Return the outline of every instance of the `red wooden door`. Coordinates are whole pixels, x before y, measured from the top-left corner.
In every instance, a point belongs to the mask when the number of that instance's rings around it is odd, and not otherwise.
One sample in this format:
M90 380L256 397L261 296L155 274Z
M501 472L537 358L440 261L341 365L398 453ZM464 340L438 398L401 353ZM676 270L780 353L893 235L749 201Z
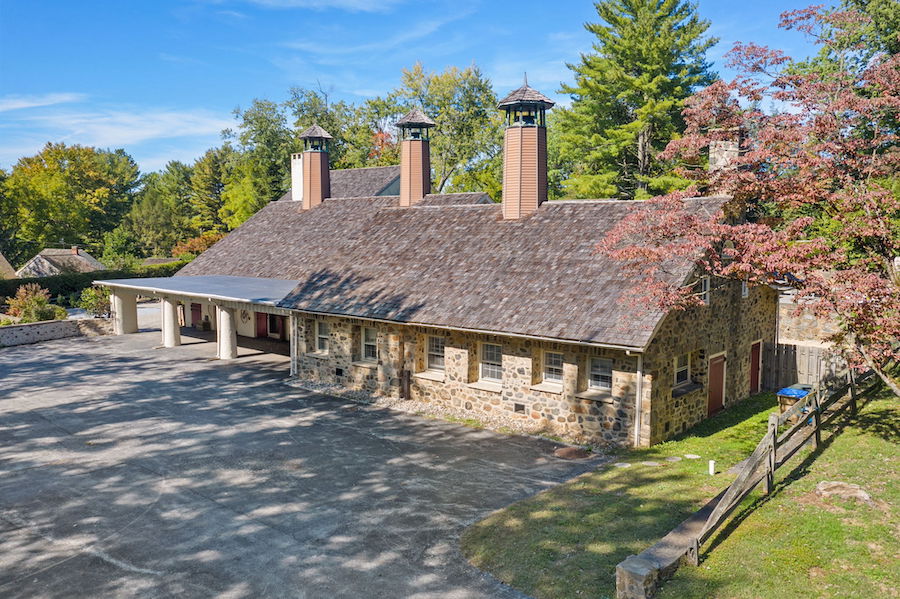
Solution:
M256 313L256 336L259 337L264 338L268 336L268 315L264 313L260 313Z
M713 415L722 409L723 405L725 388L725 356L719 356L709 360L709 379L708 402L708 415Z
M191 303L191 326L196 328L200 328L202 319L202 315L201 304L197 303Z
M756 342L751 346L750 359L750 394L757 394L760 390L761 358L761 342Z

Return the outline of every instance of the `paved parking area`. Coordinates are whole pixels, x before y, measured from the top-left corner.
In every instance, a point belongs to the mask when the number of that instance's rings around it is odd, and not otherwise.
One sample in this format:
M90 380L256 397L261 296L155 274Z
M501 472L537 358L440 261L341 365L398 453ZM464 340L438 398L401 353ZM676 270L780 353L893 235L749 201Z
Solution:
M391 411L350 404L286 386L288 358L244 351L232 364L211 360L214 344L194 342L170 350L158 349L159 332L145 332L129 336L66 340L0 350L0 597L434 597L449 598L522 597L468 564L458 551L458 538L465 526L492 511L597 466L599 459L569 463L552 457L553 442L495 434Z

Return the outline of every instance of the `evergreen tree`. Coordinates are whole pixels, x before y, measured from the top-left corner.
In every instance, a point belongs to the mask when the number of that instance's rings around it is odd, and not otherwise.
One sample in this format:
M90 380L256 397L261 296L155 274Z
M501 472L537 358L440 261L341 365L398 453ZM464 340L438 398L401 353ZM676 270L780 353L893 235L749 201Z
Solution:
M138 253L144 256L170 256L174 245L192 236L190 221L191 168L178 161L170 161L162 173L152 173L144 177L144 185L123 224L131 231Z
M585 28L597 37L592 53L583 54L579 64L567 66L575 73L575 85L564 85L562 91L572 96L572 108L561 110L560 123L563 132L559 145L560 157L551 157L551 162L569 169L565 183L568 195L576 197L646 197L655 193L664 193L681 186L684 181L670 174L670 167L657 159L657 154L685 129L681 114L684 101L696 89L712 82L715 77L704 54L717 40L704 36L710 22L698 18L695 6L683 0L602 0L594 4L601 23L586 23Z
M226 226L220 215L223 204L223 194L228 176L234 157L234 152L230 145L226 144L221 147L208 150L202 157L195 162L191 179L191 193L190 197L191 213L191 224L193 229L201 233L208 232L221 232L226 230Z

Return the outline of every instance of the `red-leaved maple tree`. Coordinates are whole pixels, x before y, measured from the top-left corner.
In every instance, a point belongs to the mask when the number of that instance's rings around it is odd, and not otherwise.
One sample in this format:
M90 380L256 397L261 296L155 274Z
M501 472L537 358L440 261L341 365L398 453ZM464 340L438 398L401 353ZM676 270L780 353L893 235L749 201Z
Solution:
M856 368L872 368L899 397L900 385L891 374L891 364L900 362L900 156L898 145L900 115L900 56L868 53L858 42L867 17L852 11L825 12L819 7L783 13L781 26L811 35L829 54L828 68L811 68L808 63L797 63L778 51L747 43L736 44L728 59L740 75L731 82L718 81L690 98L684 111L687 127L685 136L670 143L661 157L679 162L679 173L696 181L692 189L647 201L646 210L636 211L604 239L600 251L624 261L628 267L643 273L654 304L667 309L680 309L700 303L691 281L672 283L659 266L674 258L693 260L712 277L746 280L752 285L778 283L795 288L798 300L820 318L835 319L840 331L830 338ZM737 131L742 132L740 151L725 168L713 171L703 168L701 156L711 144L732 139ZM700 194L733 196L722 212L710 218L685 209L684 198ZM762 109L769 102L781 110Z

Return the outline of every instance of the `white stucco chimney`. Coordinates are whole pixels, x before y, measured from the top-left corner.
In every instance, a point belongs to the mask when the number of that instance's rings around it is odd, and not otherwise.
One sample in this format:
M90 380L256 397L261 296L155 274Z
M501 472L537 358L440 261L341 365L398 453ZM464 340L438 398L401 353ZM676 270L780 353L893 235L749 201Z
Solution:
M302 153L295 153L291 155L290 169L291 167L291 201L301 201L302 197L303 183L303 170Z

